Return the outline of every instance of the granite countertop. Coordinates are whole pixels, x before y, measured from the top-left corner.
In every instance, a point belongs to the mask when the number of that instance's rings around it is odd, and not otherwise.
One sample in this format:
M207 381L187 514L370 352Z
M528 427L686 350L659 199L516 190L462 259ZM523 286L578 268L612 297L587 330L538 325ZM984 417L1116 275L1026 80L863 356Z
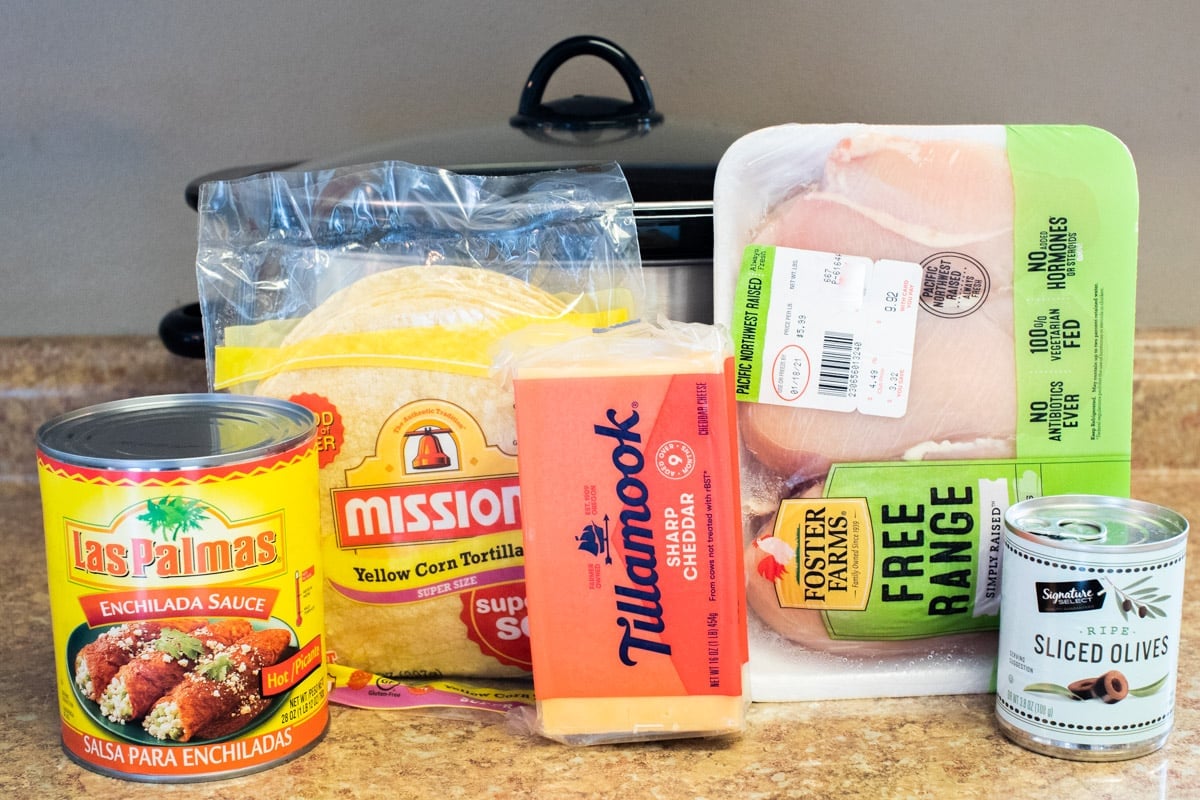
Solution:
M1200 649L1189 632L1200 615L1200 570L1188 570L1174 732L1164 749L1130 762L1086 763L1047 758L1010 743L995 727L992 695L976 695L752 705L745 734L731 739L572 748L518 734L503 724L334 707L329 734L315 749L287 763L248 776L198 784L172 785L141 784L104 777L73 764L60 749L40 504L34 473L34 431L40 422L60 412L116 397L204 389L204 364L169 355L151 338L0 340L0 412L7 434L0 446L0 514L10 566L0 589L1 607L14 626L0 663L0 678L8 688L0 698L0 794L11 797L342 798L557 798L621 796L642 798L921 797L1031 797L1144 798L1200 795ZM1136 353L1133 496L1173 508L1195 522L1200 517L1200 335L1200 330L1139 331ZM1189 560L1195 563L1200 542L1191 537Z

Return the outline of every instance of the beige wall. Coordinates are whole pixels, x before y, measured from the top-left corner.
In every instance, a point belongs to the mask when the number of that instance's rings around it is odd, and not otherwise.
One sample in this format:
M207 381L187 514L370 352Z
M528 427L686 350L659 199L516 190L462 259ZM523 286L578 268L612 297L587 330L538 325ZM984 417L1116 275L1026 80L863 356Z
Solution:
M66 333L153 333L163 312L194 299L195 214L183 202L183 187L195 176L229 165L320 156L433 129L501 123L514 111L521 85L538 55L566 35L593 33L614 39L632 53L647 74L660 109L673 120L716 120L747 130L778 122L1058 122L1098 124L1124 139L1138 164L1141 190L1140 326L1199 325L1200 210L1200 3L1178 2L815 1L734 3L632 0L580 3L555 0L410 0L135 2L84 4L50 1L6 3L0 29L0 336ZM620 94L620 85L599 61L564 73L572 83L551 93Z

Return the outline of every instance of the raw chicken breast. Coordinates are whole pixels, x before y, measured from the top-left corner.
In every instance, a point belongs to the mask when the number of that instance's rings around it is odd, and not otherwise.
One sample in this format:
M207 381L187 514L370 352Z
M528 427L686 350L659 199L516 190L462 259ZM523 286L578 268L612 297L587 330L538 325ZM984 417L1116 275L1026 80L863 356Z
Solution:
M1012 189L1010 172L1004 149L994 145L969 141L918 141L876 132L868 132L841 141L828 157L822 179L822 191L852 202L870 213L889 215L903 225L920 226L943 235L963 235L979 239L1012 231Z
M821 477L833 462L888 460L911 457L981 458L1013 455L1015 445L1016 401L1012 296L1012 232L1013 198L1011 176L1003 149L978 142L916 141L874 133L842 140L829 156L821 183L778 205L753 240L766 244L920 263L925 268L921 310L918 317L907 413L899 418L750 403L739 404L740 424L747 449L769 469L798 481ZM950 280L948 293L938 287ZM964 274L968 283L954 284Z

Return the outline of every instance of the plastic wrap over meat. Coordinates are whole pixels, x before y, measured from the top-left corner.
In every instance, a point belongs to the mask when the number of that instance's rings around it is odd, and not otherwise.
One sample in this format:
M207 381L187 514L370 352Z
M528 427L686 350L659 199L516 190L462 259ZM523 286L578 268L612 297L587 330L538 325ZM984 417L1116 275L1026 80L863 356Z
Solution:
M912 372L938 392L913 392L905 416L896 418L794 408L767 404L743 404L740 417L748 449L772 470L803 480L821 477L832 462L901 458L907 454L971 456L1013 454L1015 432L1015 372L1012 355L1012 180L1003 144L987 141L953 140L922 141L868 130L839 140L827 157L820 179L772 209L752 239L759 243L919 263L927 275L918 319ZM940 289L937 276L942 262L948 272L969 265L983 281Z
M885 126L782 125L751 133L732 145L720 162L715 187L715 320L728 321L735 340L751 648L750 672L753 700L947 693L987 690L995 657L1001 518L1009 504L1030 496L1077 491L1127 495L1131 423L1133 303L1137 242L1137 186L1128 150L1111 134L1084 126Z

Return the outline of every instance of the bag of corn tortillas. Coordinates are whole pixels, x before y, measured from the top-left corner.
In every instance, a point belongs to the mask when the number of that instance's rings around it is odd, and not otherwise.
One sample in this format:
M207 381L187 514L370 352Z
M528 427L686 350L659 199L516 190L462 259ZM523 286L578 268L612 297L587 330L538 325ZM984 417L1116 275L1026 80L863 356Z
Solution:
M327 642L334 664L335 702L376 707L456 704L461 695L442 678L520 678L530 673L512 390L490 374L496 342L529 324L554 321L595 329L636 318L642 301L641 268L629 189L617 165L505 177L470 176L394 162L316 173L272 173L202 186L197 264L211 388L291 399L313 409L318 421Z

